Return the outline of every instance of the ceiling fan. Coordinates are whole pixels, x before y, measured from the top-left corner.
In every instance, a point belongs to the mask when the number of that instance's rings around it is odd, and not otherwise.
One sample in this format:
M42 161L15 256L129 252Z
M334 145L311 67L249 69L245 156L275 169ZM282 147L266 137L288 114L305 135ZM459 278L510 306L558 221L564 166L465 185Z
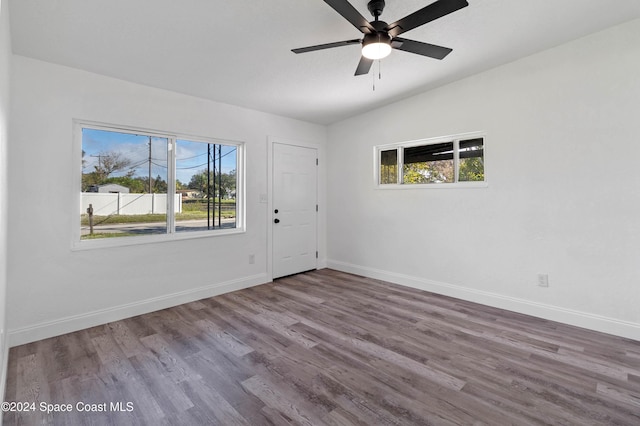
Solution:
M463 8L469 5L466 0L438 0L431 4L391 24L378 20L385 6L385 0L372 0L368 2L368 9L374 17L373 21L369 22L346 0L323 0L365 35L362 39L355 39L299 48L291 50L296 54L337 47L355 44L362 44L362 56L356 70L355 75L361 75L368 74L374 60L381 59L387 56L391 52L392 48L441 60L450 53L453 49L398 37L401 34Z

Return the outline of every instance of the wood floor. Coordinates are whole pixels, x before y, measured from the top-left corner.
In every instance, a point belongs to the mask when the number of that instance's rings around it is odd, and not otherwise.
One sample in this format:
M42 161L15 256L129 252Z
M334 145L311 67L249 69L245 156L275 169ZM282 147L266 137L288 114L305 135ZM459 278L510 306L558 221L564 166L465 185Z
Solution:
M10 349L6 401L35 402L35 410L4 413L5 425L55 424L60 425L144 424L149 425L404 425L640 425L640 342L620 338L330 270L321 270L281 279L272 283ZM41 404L63 404L52 409L70 408L70 412L43 413ZM81 408L103 410L94 413L80 412Z

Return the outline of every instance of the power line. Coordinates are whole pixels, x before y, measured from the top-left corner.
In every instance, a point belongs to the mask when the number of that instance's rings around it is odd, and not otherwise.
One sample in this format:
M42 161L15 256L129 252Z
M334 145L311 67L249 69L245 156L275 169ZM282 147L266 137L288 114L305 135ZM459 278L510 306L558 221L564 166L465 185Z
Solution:
M176 158L176 161L184 161L195 158L200 157L206 155L207 155L207 153L204 153L193 156L184 158Z

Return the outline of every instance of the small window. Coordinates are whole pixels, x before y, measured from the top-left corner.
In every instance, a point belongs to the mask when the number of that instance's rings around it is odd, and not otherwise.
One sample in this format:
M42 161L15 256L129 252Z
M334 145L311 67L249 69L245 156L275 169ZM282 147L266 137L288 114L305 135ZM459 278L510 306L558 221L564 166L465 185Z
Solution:
M170 135L78 123L82 155L82 167L80 197L79 240L120 240L152 235L176 235L184 233L201 231L207 233L240 229L239 215L241 203L240 185L241 155L242 144L212 140L197 140Z
M462 136L454 136L376 147L377 157L377 163L376 184L382 187L395 187L411 185L430 186L467 186L472 182L485 182L484 151L484 136L466 134Z

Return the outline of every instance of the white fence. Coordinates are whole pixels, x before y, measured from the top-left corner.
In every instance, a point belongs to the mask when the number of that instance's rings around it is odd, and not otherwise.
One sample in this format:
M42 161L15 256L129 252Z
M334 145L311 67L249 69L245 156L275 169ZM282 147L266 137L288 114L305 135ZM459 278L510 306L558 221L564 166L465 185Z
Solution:
M121 214L122 215L163 214L167 214L167 194L146 194L124 193L106 193L84 192L81 195L81 214L85 214L90 203L93 206L93 215L105 216ZM174 209L175 213L182 213L182 202L180 194L175 194Z

